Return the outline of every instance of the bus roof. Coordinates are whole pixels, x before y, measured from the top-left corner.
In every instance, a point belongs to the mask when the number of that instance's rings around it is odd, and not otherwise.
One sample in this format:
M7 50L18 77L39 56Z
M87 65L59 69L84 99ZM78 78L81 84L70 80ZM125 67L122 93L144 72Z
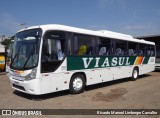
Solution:
M68 26L56 24L46 24L48 25L44 25L34 26L28 27L19 31L18 32L30 29L41 28L43 31L44 32L48 30L56 30L65 31L77 33L89 35L96 36L105 37L110 38L123 40L142 43L154 45L156 44L154 42L146 41L142 39L141 40L139 39L133 38L132 36L120 33L118 33L106 30L94 31L96 30L90 30L79 28Z

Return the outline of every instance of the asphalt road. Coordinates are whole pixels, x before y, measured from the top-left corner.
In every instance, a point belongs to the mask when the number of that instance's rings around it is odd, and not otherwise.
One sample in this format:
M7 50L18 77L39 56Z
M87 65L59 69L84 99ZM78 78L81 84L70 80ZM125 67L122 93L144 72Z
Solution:
M160 72L156 71L158 72L153 72L146 74L142 76L136 81L132 81L128 78L105 83L96 85L88 86L84 92L80 94L72 95L67 91L58 92L40 96L35 96L26 94L16 91L13 90L10 85L8 78L5 74L0 74L0 109L55 109L160 109ZM128 118L129 117L139 118L138 117L146 118L150 117L155 118L160 118L160 115L149 115L151 116L145 115L141 116L135 115L127 115L122 117L124 117ZM105 115L98 116L92 115L82 116L84 115L82 115L75 116L79 118L85 117L89 118L94 117L116 117L121 118L122 116L114 115L105 116ZM53 116L57 118L64 117L70 118L72 116L62 115L64 116L56 115ZM40 118L44 116L36 116L36 117ZM17 117L17 116L9 116L12 117ZM19 116L18 117L22 117L23 116ZM48 116L46 117L50 117L52 116Z

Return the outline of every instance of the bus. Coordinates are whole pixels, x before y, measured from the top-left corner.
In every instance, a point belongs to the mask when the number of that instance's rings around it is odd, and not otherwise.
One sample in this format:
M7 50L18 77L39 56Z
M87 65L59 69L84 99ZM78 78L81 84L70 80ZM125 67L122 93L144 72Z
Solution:
M138 76L155 70L155 43L143 40L135 39L132 36L124 34L108 31L106 30L96 31L84 29L68 26L56 24L47 24L49 25L32 26L18 31L14 38L13 50L9 73L8 75L12 88L18 91L34 95L39 95L65 90L69 90L71 94L76 94L80 93L84 91L86 86L105 82L130 77L134 80L138 79Z

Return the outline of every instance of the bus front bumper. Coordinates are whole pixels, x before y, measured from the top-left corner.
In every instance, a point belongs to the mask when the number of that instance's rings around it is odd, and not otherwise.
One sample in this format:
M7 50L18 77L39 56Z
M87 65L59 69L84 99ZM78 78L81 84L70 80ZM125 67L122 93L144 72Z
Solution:
M29 94L36 95L40 95L41 93L41 89L40 84L41 86L40 79L36 79L38 78L31 80L26 81L22 81L18 80L12 78L15 78L9 75L10 85L11 83L12 88L18 91Z

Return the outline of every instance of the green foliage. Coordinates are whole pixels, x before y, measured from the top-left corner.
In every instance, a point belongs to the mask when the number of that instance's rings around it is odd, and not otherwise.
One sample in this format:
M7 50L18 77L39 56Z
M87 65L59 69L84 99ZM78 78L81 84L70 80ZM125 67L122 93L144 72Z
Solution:
M14 37L13 35L11 38L7 38L2 41L1 44L4 45L8 50L9 45L12 39L13 41Z
M1 42L2 45L7 46L9 44L11 40L7 38L6 40L5 38L3 42Z

